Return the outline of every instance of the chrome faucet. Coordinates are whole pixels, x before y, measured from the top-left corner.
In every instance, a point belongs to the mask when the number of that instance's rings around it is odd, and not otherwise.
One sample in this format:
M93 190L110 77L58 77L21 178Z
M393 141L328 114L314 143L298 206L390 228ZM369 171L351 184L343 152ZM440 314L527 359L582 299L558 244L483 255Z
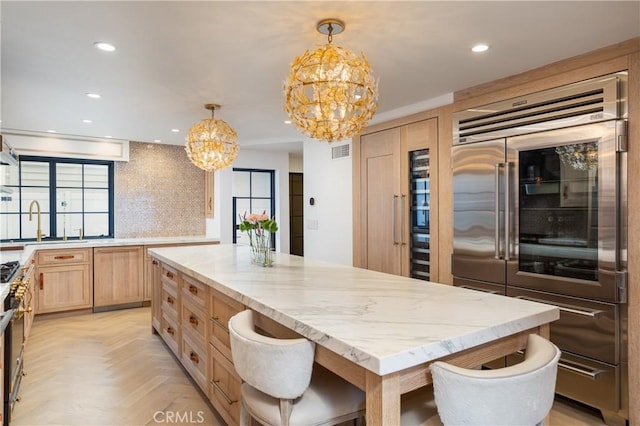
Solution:
M44 236L42 232L41 225L41 210L39 202L37 200L33 200L30 204L29 207L29 221L33 221L33 206L35 205L37 209L36 213L37 215L37 241L40 242L42 241L42 237Z

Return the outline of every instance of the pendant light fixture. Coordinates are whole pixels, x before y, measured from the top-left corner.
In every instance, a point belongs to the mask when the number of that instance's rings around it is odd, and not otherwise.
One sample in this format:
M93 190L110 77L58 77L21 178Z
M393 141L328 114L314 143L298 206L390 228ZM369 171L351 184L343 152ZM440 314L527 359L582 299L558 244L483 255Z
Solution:
M204 109L211 110L211 118L202 120L192 126L189 130L186 139L186 151L189 158L194 165L206 171L213 171L222 169L229 166L234 161L238 154L237 135L236 131L227 123L223 120L215 119L214 114L215 110L220 108L220 105L214 104L206 104Z
M284 83L285 110L298 129L306 136L328 142L348 139L360 133L373 116L377 108L378 85L369 63L364 55L359 56L347 50L332 44L332 35L344 32L345 23L336 19L324 19L317 24L317 31L328 36L328 43L311 52L307 51L293 61L288 78Z

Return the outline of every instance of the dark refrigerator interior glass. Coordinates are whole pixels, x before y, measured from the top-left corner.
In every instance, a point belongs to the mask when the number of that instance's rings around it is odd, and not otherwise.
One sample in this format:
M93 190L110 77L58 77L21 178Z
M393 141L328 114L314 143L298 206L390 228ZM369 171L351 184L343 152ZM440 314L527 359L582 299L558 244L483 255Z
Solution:
M598 148L596 143L589 142L519 152L519 204L519 236L520 244L519 271L594 281L598 281Z
M429 223L430 201L430 179L429 174L430 164L429 149L424 149L410 152L409 164L410 182L411 222L410 273L411 277L426 280L430 280L430 252L429 243L430 238Z

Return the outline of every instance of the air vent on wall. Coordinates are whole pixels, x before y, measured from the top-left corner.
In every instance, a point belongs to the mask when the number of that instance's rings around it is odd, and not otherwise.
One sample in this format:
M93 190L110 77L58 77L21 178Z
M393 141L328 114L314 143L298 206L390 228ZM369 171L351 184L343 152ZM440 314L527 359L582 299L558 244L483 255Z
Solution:
M589 80L529 95L454 113L454 145L529 133L555 128L567 127L587 123L614 119L624 114L624 105L618 105L618 85L626 83L626 72Z
M342 144L344 145L334 146L332 148L332 159L336 159L348 157L350 156L350 144Z

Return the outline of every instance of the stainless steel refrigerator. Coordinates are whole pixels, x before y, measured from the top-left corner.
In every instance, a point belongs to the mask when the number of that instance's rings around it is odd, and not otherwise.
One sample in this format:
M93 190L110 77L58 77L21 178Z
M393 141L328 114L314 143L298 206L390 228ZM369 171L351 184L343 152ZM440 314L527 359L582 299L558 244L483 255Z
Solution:
M456 113L452 157L454 197L454 246L452 265L455 285L553 304L561 309L561 319L551 325L551 339L564 351L559 366L557 392L600 409L609 422L622 424L628 415L626 333L626 109L622 95L626 87L626 74L617 74ZM510 357L507 362L517 362L517 357Z

